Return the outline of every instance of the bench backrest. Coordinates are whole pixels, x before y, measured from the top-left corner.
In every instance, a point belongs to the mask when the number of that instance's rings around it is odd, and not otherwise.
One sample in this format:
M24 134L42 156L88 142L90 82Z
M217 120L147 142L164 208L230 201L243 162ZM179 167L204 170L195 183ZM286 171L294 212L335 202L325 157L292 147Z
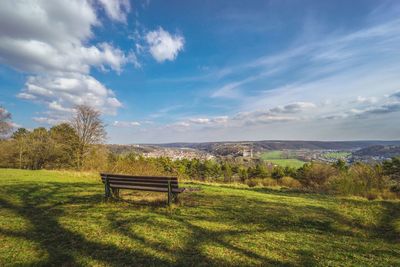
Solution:
M168 192L168 184L170 184L172 190L174 191L178 189L178 181L177 177L153 176L135 176L119 174L101 173L101 179L104 184L107 178L110 188L131 189L151 191Z

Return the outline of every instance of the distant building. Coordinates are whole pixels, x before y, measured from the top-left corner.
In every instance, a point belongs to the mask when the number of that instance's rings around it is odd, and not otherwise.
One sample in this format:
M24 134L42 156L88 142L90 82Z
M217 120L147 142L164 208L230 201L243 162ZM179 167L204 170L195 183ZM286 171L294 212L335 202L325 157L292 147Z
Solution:
M253 158L253 149L244 148L243 151L242 156L244 157L248 157Z

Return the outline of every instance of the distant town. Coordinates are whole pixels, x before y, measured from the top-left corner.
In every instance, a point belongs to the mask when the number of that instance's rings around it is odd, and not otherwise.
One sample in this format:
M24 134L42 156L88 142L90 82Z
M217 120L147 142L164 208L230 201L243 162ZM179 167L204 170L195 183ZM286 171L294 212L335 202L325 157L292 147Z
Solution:
M333 163L340 159L347 163L358 162L380 162L391 158L400 155L400 141L359 141L337 142L295 141L257 141L253 142L223 142L201 143L148 144L142 144L124 145L112 144L107 146L111 151L117 154L135 153L146 158L152 158L165 157L175 160L189 159L210 160L221 158L226 158L246 160L263 160L274 165L278 165L299 166L306 162L315 161L329 163Z

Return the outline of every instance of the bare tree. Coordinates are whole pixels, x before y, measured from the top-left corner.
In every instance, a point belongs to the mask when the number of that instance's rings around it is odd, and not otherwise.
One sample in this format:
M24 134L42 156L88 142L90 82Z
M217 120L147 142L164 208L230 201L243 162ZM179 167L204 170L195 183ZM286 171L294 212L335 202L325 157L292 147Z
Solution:
M85 105L79 105L75 107L76 113L72 120L71 125L75 130L78 136L79 147L78 149L77 162L78 168L81 168L83 160L91 145L98 144L104 142L106 135L105 126L101 118L101 113L97 110L89 106Z
M11 115L7 110L0 106L0 137L1 137L9 133L12 129L11 119Z

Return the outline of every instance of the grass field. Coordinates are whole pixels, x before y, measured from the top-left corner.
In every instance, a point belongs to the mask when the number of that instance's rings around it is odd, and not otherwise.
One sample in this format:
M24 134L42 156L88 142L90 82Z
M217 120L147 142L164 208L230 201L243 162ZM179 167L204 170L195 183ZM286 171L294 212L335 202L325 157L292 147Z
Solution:
M293 167L297 168L302 167L305 162L297 159L295 158L285 158L285 154L281 151L275 150L277 151L273 151L263 152L260 157L260 158L268 162L285 167L286 166Z
M186 185L199 186L203 190L181 194L181 204L165 207L165 194L127 192L124 196L125 201L103 202L103 187L97 175L54 171L28 171L0 169L0 266L40 265L67 266L85 265L108 266L152 266L235 265L239 266L262 265L297 266L400 266L400 203L387 201L369 201L361 199L347 199L313 194L273 191L260 188L233 187L209 185Z

